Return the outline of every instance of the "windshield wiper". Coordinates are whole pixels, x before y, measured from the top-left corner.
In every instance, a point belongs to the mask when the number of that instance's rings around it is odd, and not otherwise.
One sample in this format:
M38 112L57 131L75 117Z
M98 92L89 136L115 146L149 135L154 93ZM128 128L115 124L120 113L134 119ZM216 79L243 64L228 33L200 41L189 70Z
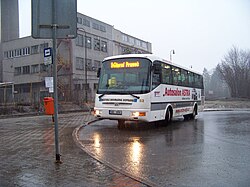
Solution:
M101 94L98 98L100 99L101 98L106 94Z
M102 94L98 97L99 99L103 97L104 95L109 94L124 94L122 95L126 94L126 93L112 92L109 92ZM130 95L137 99L140 99L140 97L135 95L131 93L128 93Z
M131 93L129 93L130 95L138 99L140 99L140 97L135 95Z

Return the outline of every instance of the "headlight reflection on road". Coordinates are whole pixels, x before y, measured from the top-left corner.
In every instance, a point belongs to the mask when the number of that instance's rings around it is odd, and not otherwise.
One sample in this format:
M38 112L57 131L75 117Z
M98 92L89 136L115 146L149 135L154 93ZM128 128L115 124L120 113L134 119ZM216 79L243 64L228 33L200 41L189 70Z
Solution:
M131 143L129 147L130 151L130 162L132 163L131 168L131 172L132 172L136 175L140 174L140 169L141 171L140 164L142 156L142 145L139 141L139 138L137 137L133 137L133 141Z
M100 134L98 133L94 133L93 137L94 141L94 146L95 152L98 156L102 156L102 151L100 141Z

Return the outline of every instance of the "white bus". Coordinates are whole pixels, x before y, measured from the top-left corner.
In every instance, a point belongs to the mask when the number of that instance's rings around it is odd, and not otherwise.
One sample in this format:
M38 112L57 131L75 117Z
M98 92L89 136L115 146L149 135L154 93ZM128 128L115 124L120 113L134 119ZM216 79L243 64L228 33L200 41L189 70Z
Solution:
M94 114L97 118L106 119L118 120L118 127L122 127L125 123L125 121L133 121L135 120L149 122L164 120L168 123L173 117L180 116L184 116L185 119L194 119L198 112L203 109L204 103L203 79L202 75L189 69L185 68L173 63L149 54L129 54L127 55L123 55L108 57L102 62L102 68L98 71L99 83L95 101Z

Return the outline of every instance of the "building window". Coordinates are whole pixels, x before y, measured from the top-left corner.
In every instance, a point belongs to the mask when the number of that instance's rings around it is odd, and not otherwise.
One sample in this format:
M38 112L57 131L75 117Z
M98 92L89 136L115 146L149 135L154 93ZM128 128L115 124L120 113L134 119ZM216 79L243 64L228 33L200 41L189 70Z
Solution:
M134 45L134 38L130 37L129 38L129 43L132 45Z
M43 72L47 72L48 71L50 66L48 66L44 64L40 64L40 72L42 73Z
M92 69L93 71L97 71L101 66L101 62L96 60L94 60L94 63Z
M21 75L21 67L15 67L14 72L15 77L17 75Z
M21 55L24 55L22 56L27 55L26 52L26 48L23 48L22 51Z
M106 52L107 52L107 42L105 41L101 41L101 51Z
M90 88L89 89L89 84L82 84L83 91L84 90L89 90Z
M23 74L30 74L30 66L23 66Z
M98 88L98 83L94 83L94 90L97 90Z
M42 43L44 44L40 44L40 53L43 53L44 52L44 48L48 48L48 43Z
M137 46L141 46L141 41L139 40L135 40Z
M8 51L5 51L4 53L4 57L5 59L9 58L9 57L8 53L9 55Z
M26 47L22 49L22 55L30 55L30 47Z
M81 88L81 84L74 84L74 89L76 90L80 90Z
M14 52L14 57L18 57L22 55L21 54L22 50L20 49L16 49Z
M122 37L122 41L127 42L128 42L128 36L123 34Z
M132 50L133 52L132 48L126 47L121 47L122 53L123 54L129 54L133 53Z
M88 27L90 27L90 21L86 19L82 19L83 23L82 24Z
M100 39L95 38L94 41L94 50L96 50L100 51Z
M76 58L76 69L79 70L84 70L84 62L83 58L77 57Z
M90 49L92 48L92 42L91 37L86 36L85 40L86 38L85 42L85 46Z
M27 85L24 86L20 89L22 89L22 93L29 93L30 91L30 87Z
M98 30L100 30L100 26L96 23L92 23L92 28Z
M100 26L100 31L105 32L106 32L106 27L105 27L101 25Z
M10 52L10 53L9 57L12 58L14 57L14 50L12 50L8 52Z
M92 71L92 60L90 59L86 59L87 61L87 69L88 71Z
M145 42L141 42L141 44L142 48L147 49L147 44Z
M33 45L35 46L31 46L31 54L38 54L39 52L38 48L39 50L39 45Z
M83 46L83 35L79 34L78 33L76 40L76 45L79 46Z
M77 23L82 24L82 19L83 18L77 17Z
M31 68L31 73L39 73L39 65L38 64L36 65L32 65Z

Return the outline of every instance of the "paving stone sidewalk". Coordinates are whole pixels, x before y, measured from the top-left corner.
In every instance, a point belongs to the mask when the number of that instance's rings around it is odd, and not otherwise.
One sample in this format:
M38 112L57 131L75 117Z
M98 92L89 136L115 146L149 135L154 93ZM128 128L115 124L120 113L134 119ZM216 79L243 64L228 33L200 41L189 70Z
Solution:
M0 186L42 186L89 186L144 186L144 185L122 174L116 172L92 158L78 147L76 145L73 139L72 134L75 128L93 119L93 116L86 112L77 113L59 114L59 137L61 158L63 162L62 164L55 164L54 127L50 116L21 117L15 118L0 119Z

